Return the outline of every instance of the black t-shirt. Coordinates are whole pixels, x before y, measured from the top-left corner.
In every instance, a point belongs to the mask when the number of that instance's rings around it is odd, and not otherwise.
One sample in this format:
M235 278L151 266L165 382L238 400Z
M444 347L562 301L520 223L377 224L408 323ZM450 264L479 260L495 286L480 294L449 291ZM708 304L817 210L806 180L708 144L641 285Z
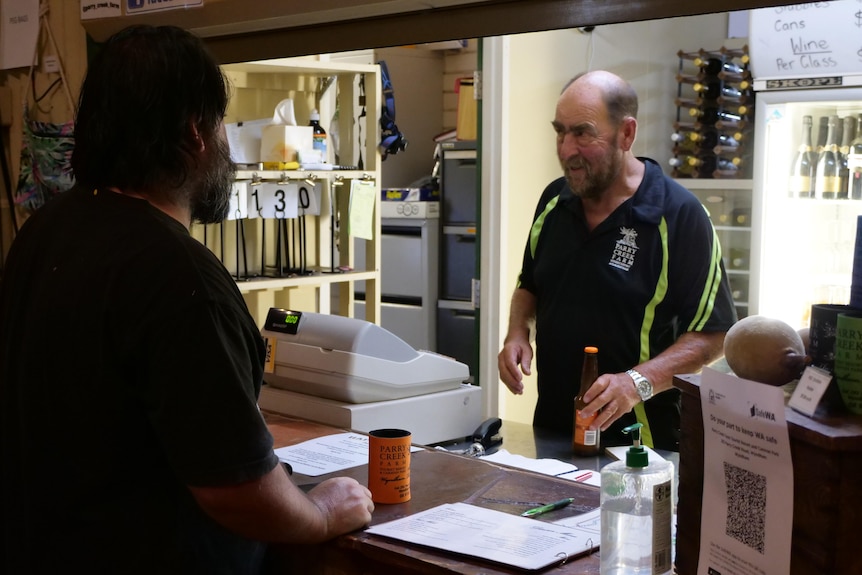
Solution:
M257 479L277 465L271 438L257 406L264 355L263 341L232 278L217 259L178 222L143 201L111 192L74 189L54 199L26 222L10 252L0 292L0 443L3 554L0 563L11 572L162 573L255 573L265 549L262 544L236 537L201 512L185 485L214 486Z
M563 177L549 184L540 199L525 252L519 286L536 295L536 353L539 396L534 416L534 425L572 432L573 399L578 390L584 346L599 347L599 373L621 373L661 353L686 331L725 331L737 320L717 238L706 211L694 195L664 175L658 165L644 157L645 175L635 194L590 232L587 227L581 200L570 191ZM654 446L676 450L680 418L678 390L668 390L645 403L644 433L652 436ZM636 420L634 412L623 417L604 437L608 444L632 442L615 432Z

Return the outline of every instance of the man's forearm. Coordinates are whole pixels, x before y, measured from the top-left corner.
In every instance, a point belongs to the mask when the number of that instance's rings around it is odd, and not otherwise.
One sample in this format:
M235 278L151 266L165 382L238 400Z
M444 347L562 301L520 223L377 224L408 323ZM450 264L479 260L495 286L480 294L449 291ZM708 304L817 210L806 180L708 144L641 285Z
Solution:
M637 366L633 366L653 384L654 394L671 388L673 375L698 372L705 365L721 356L723 352L724 332L686 332L674 344L657 356Z
M507 339L517 335L529 336L530 329L535 319L536 307L536 299L534 295L526 289L520 288L516 288L513 294L511 302L507 334Z

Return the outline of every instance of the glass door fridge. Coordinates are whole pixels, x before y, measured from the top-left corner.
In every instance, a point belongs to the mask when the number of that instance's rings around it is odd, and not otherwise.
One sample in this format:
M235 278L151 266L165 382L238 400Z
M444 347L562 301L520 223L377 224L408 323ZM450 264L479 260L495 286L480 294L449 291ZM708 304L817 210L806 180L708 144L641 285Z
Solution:
M856 198L847 190L846 171L840 170L837 182L830 177L831 146L824 142L831 122L837 161L842 162L842 144L862 134L862 88L846 88L764 91L757 93L755 121L754 202L752 218L752 284L750 298L758 314L782 320L798 329L808 326L811 305L815 303L848 304L858 215L862 215L862 198ZM811 155L807 158L815 165L823 157L819 181L816 172L809 174L799 157L805 150L805 125L811 122ZM816 193L811 197L803 191L809 188ZM845 125L854 133L843 134Z

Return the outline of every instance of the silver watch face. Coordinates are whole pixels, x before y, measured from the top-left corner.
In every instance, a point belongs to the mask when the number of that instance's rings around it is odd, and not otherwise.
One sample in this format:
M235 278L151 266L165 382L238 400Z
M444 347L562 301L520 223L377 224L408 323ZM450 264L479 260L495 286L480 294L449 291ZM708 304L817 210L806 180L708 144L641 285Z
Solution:
M636 388L636 389L643 402L651 398L653 394L652 385L650 381L637 371L633 370L629 370L627 373L632 379Z
M637 377L636 386L639 394L642 400L645 401L652 397L652 386L650 382L642 376L638 378Z

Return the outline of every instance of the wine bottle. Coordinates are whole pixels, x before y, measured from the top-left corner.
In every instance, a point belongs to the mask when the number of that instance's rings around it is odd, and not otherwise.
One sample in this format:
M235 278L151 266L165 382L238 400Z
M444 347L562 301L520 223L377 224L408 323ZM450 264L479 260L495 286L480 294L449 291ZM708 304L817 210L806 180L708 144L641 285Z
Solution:
M748 94L730 86L727 86L720 96L716 97L716 103L723 106L732 105L742 105L747 103L749 99L749 95Z
M669 159L669 164L673 167L672 176L675 178L688 178L697 177L697 171L694 167L690 166L686 160L687 156L681 157L673 157Z
M862 200L862 114L857 115L857 125L856 136L852 141L848 153L848 178L849 198L857 200Z
M843 131L841 141L841 145L838 152L839 156L839 198L849 198L849 175L848 158L851 142L855 139L856 127L856 119L852 116L845 116L842 121Z
M821 154L826 144L828 133L828 116L823 116L819 118L819 123L817 139L817 143L815 149L815 151L818 155Z
M746 69L730 61L726 61L722 58L712 57L700 58L694 60L694 64L699 67L700 67L704 74L715 76L722 72L725 72L737 74L744 74Z
M838 121L838 115L827 116L827 130L826 143L816 163L814 187L815 197L819 199L837 199L839 190L839 176L838 145L835 139L836 135L836 125Z
M733 300L737 303L745 303L748 299L748 281L745 277L741 277L738 275L728 277Z
M744 105L740 105L736 107L735 113L740 116L749 116L749 117L753 115L754 109L752 106Z
M719 120L730 122L741 122L742 118L740 115L731 113L721 108L709 106L711 107L692 108L688 110L691 117L697 117L697 121L705 125L715 124Z
M813 196L813 180L816 157L812 145L812 119L811 115L804 115L803 120L802 140L793 162L788 184L790 197L799 198L808 198Z
M738 85L739 89L747 89L750 85L750 72L746 70L742 72L737 72L723 71L718 73L718 78L726 82L734 83ZM742 82L746 82L745 88L741 87Z
M686 133L674 132L671 136L671 141L674 142L673 151L675 155L694 153L698 150L697 144L687 137Z
M749 269L750 251L751 250L743 248L729 248L729 269Z
M738 171L739 167L739 163L727 158L720 157L713 154L708 153L697 156L689 156L687 159L688 164L697 170L699 177L710 178L715 170L730 171Z
M703 129L705 130L690 133L690 139L698 143L700 148L705 149L712 148L716 146L725 146L735 148L739 146L739 141L735 139L733 135L726 134L713 129Z
M692 89L700 95L705 100L716 100L720 98L731 99L738 99L744 97L743 92L734 86L728 85L717 79L704 79L693 84Z
M739 155L739 143L730 138L726 141L731 142L735 142L735 145L719 144L712 148L713 153L719 156L735 158L739 158L738 153ZM742 161L740 158L740 164Z
M744 120L734 119L731 114L731 117L727 117L717 120L714 125L715 128L722 131L740 131L746 127L748 123Z
M697 130L699 128L696 122L682 122L676 121L673 125L675 132L689 132Z
M592 456L600 454L600 430L590 430L589 426L597 419L598 413L587 416L581 412L586 405L583 397L599 376L598 367L598 348L589 346L584 348L579 391L574 401L574 419L572 449L573 453L580 456Z

